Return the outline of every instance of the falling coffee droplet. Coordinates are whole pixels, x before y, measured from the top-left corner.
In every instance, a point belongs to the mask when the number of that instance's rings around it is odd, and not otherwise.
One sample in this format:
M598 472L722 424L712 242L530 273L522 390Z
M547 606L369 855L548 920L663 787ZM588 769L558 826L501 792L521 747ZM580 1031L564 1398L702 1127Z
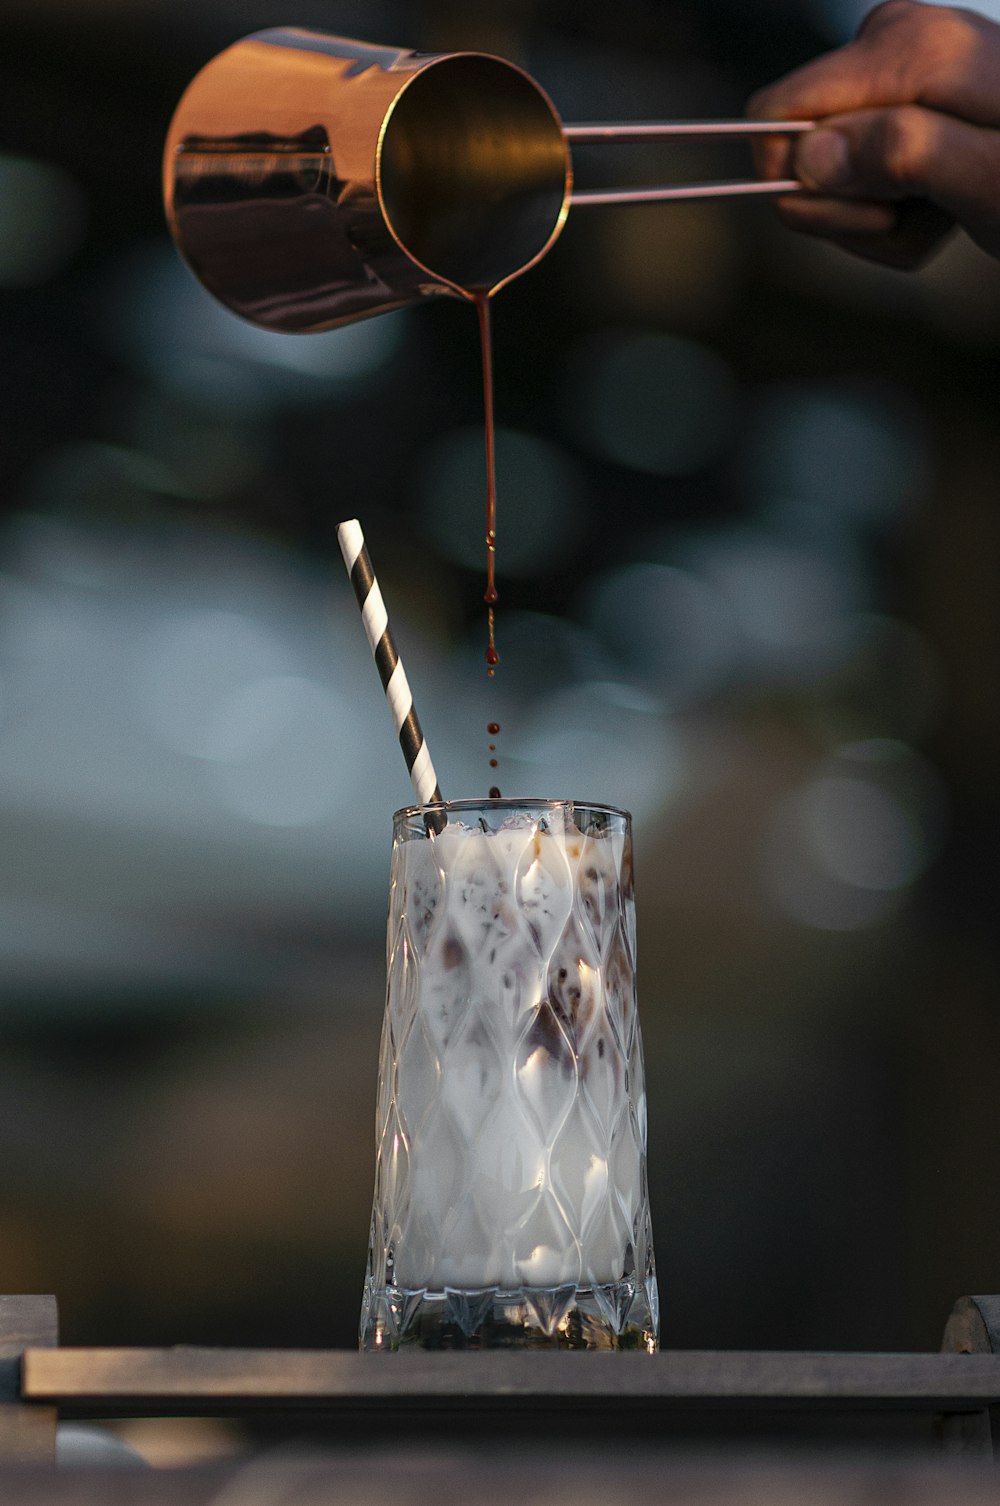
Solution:
M487 732L490 737L494 738L500 733L501 727L499 722L492 721L487 724ZM495 770L498 766L498 759L494 756L489 757L489 767ZM490 741L488 745L488 750L491 755L496 753L497 745L495 741Z

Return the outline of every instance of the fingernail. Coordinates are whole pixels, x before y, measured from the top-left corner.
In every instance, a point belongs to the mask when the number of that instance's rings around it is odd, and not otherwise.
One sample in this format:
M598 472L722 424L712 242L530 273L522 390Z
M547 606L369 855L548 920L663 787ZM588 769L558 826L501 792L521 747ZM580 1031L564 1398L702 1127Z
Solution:
M851 181L851 165L849 144L845 137L839 133L828 129L817 129L804 134L798 146L795 159L796 172L806 187L817 189L845 187Z

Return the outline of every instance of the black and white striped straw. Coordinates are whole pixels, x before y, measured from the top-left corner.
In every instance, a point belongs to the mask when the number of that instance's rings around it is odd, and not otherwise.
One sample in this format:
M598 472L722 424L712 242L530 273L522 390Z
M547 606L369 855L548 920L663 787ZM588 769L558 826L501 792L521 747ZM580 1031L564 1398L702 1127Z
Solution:
M337 534L342 553L362 616L364 627L380 677L418 803L422 806L442 803L443 799L428 749L416 713L408 681L391 635L386 608L373 570L361 527L356 518L339 523ZM426 813L425 820L429 830L439 833L446 823L442 812Z

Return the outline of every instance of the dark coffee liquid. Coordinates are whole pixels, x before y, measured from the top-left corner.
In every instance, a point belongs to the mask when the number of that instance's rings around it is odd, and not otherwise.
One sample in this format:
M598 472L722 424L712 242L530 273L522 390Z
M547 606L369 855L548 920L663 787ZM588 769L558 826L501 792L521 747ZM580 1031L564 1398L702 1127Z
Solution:
M488 675L492 678L500 661L495 642L495 605L498 599L495 576L496 530L496 480L494 402L491 315L488 292L478 292L473 296L478 318L482 363L487 491L486 523L487 579L484 601L487 605L488 643L485 655ZM501 730L499 722L490 722L486 728L490 737L495 738ZM501 791L494 784L489 791L489 798L501 799ZM488 763L491 769L498 768L498 758L491 756ZM490 741L489 752L495 755L497 743Z
M500 658L495 645L495 624L494 607L498 597L495 580L496 510L495 431L494 417L491 312L488 292L475 293L473 300L477 311L481 346L484 406L487 489L486 530L485 538L487 553L487 581L484 599L488 607L488 642L486 657L489 676L493 675Z

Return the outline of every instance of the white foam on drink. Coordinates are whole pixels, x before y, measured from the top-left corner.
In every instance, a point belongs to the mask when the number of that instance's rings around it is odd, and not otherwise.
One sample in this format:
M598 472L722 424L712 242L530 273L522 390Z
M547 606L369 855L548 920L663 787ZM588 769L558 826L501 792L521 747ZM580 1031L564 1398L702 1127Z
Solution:
M493 832L451 821L435 839L402 842L395 849L393 883L401 893L406 932L390 971L390 1011L399 1055L395 1094L399 1139L381 1157L387 1207L400 1209L393 1235L394 1282L407 1288L506 1287L618 1282L640 1203L645 1111L638 1043L625 1061L632 1036L634 942L631 893L619 893L625 838L612 829L584 835L558 807L540 818L522 814Z

